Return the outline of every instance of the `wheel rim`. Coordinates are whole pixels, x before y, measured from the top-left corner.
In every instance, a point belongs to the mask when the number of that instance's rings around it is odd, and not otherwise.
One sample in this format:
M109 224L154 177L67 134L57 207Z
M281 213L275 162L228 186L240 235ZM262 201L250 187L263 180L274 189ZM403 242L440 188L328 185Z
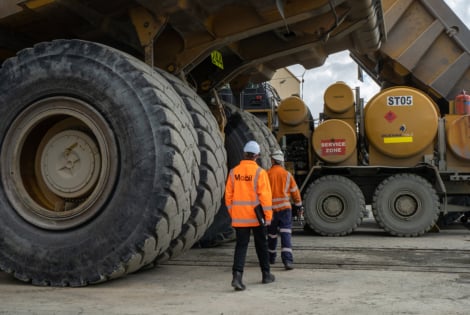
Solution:
M83 223L96 215L111 193L117 174L117 145L112 132L105 120L91 105L77 99L66 97L54 97L41 100L29 106L16 117L6 134L1 156L2 184L13 189L6 189L7 196L16 212L28 222L42 228L56 230L67 229Z
M337 221L340 216L344 213L345 207L345 199L338 195L327 195L320 198L316 208L318 212L319 216L328 221Z
M393 209L393 213L398 217L403 219L407 219L415 215L418 211L420 207L420 203L418 198L409 193L398 193L392 197L391 202L391 209Z

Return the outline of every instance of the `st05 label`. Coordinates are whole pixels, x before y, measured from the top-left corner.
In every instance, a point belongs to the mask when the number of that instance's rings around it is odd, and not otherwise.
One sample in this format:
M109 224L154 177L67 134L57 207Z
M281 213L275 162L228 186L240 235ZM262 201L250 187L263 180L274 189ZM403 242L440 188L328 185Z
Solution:
M412 106L413 104L413 96L388 96L387 99L387 105L390 106Z

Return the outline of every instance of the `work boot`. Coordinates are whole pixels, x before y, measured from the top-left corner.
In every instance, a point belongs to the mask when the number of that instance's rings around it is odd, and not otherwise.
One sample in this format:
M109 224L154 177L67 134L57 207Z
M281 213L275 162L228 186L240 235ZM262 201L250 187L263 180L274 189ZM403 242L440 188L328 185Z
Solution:
M292 262L285 262L284 264L285 270L292 270L294 269L293 264Z
M269 272L263 272L262 275L262 283L265 284L271 283L275 281L275 276Z
M233 279L231 284L233 288L237 291L241 291L246 289L245 285L242 283L242 279L243 273L238 271L234 271L233 274Z

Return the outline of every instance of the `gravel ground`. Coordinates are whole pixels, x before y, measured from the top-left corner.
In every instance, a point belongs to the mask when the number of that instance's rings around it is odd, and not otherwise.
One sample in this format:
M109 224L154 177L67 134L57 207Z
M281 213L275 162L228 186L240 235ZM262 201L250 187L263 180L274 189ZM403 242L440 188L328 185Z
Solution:
M294 234L294 256L297 248L297 260L302 262L293 271L284 271L280 262L272 268L277 280L271 284L261 284L261 274L256 263L254 248L250 246L244 280L247 287L245 291L235 292L230 285L231 277L231 261L234 243L225 244L219 248L205 249L193 249L167 264L133 274L121 279L82 288L62 288L38 287L21 283L4 273L0 273L0 314L253 314L453 314L470 314L470 271L464 268L470 261L470 232L464 228L451 229L417 238L403 238L389 237L380 232L366 227L357 233L346 237L331 238ZM362 263L368 262L367 248L372 246L376 248L384 247L384 252L398 248L409 249L410 256L399 257L399 261L407 263L416 269L409 271L383 267L360 269L341 267L348 258L348 254L334 249L349 247L355 249L354 257L360 254ZM415 256L420 256L421 263L427 259L426 251L416 253L413 249L423 248L441 251L443 256L439 263L445 265L444 271L434 272L420 269ZM313 245L323 250L301 253L300 249ZM448 249L457 251L457 258L446 260L446 253ZM330 262L329 266L308 265L309 262L318 262L326 260ZM389 257L384 254L382 263L386 267ZM370 256L375 262L379 258ZM324 250L331 247L332 251ZM452 270L454 264L457 270Z

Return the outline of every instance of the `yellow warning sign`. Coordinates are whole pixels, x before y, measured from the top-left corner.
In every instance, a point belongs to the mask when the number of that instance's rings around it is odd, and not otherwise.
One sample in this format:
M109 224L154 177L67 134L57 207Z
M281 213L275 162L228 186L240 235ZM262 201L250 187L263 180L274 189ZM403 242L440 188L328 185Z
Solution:
M215 50L211 52L211 60L213 64L221 69L224 69L222 54L219 51Z
M25 3L28 8L31 9L36 9L38 8L54 2L56 0L31 0Z
M396 143L412 143L413 141L413 137L409 136L404 136L402 137L384 137L384 142L385 144Z

